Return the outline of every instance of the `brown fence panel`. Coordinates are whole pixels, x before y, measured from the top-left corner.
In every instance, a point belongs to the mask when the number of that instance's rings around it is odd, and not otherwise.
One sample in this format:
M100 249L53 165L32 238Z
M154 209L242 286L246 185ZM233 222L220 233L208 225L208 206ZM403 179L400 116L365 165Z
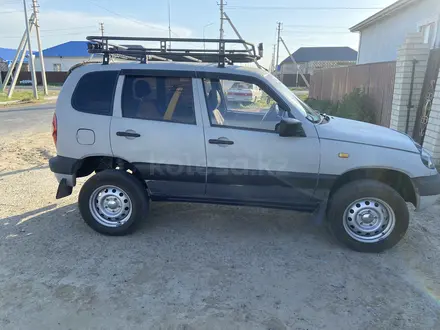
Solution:
M333 78L333 69L332 71L328 70L322 70L322 78L320 95L319 99L326 100L332 100L332 93L334 81Z
M355 88L359 88L363 90L368 94L368 90L370 78L370 65L360 65L358 66L353 66L348 68L347 84L345 94L352 92Z
M371 97L378 125L389 126L391 117L392 103L396 66L396 62L382 62L355 66L317 70L311 77L311 85L309 91L310 98L335 102L341 101L345 95L351 92L356 88L360 88Z
M335 68L332 72L332 82L331 99L329 99L333 102L336 102L341 99L345 94L346 87L347 81L347 67L342 67L340 68Z
M393 98L395 75L395 63L379 63L376 65L370 65L370 73L369 77L370 79L367 92L373 103L376 113L375 112L376 118L378 124L389 127L391 119L392 100Z
M322 86L322 71L317 71L311 76L310 81L309 97L315 98L316 99L320 99L320 93Z

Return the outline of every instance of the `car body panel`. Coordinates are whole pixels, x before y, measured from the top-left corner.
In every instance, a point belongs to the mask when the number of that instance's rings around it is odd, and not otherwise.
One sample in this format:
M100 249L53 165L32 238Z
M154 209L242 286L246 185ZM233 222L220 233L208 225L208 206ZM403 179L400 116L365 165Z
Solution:
M325 124L316 126L318 134L321 139L330 139L355 143L362 145L370 145L407 151L419 154L419 153L412 140L406 135L388 128L363 122L347 119L335 117L331 117L330 121Z
M274 131L257 131L228 126L212 126L209 117L205 99L200 102L204 126L207 161L207 185L206 192L207 196L217 198L227 198L241 200L264 201L289 204L298 203L307 203L313 201L313 195L318 181L319 161L319 152L310 152L310 150L319 150L319 142L316 132L312 132L311 136L303 137L281 137ZM208 142L212 139L226 139L232 141L233 145L216 145ZM198 83L199 89L199 95L204 95L201 79Z
M422 163L419 152L410 138L401 133L382 127L340 118L331 117L328 122L314 123L306 118L297 98L279 90L280 82L268 77L269 73L257 69L239 66L227 66L221 69L215 64L152 62L147 64L131 63L121 63L109 65L92 64L81 67L73 71L65 82L57 102L58 133L57 154L79 160L92 156L111 156L123 159L135 165L148 184L152 196L161 200L209 201L227 204L285 207L300 209L300 205L312 205L325 194L317 193L323 191L328 192L337 178L350 171L361 169L385 169L398 171L412 178L427 177L438 175L436 169L429 169ZM124 76L119 77L114 97L113 116L107 116L84 113L72 108L71 99L76 85L82 76L91 71L116 71L158 73L162 76L182 74L193 79L193 89L197 125L192 125L169 122L122 118L121 109L121 94ZM213 77L220 79L236 79L251 83L261 83L261 89L302 123L305 137L281 137L275 133L210 126L201 79ZM77 133L80 128L94 133L94 143L77 143ZM140 131L141 137L135 140L116 136L117 132L127 130ZM234 141L234 145L225 147L209 144L209 139L227 138ZM75 185L75 174L57 173L58 180L66 179L63 184ZM238 121L241 114L233 112Z
M197 195L203 195L205 190L206 154L205 155L204 137L202 120L200 114L199 103L196 98L194 104L196 116L196 125L162 121L128 118L122 118L121 97L124 80L124 76L120 76L118 83L114 105L114 113L110 130L111 147L114 157L121 158L135 165L147 182L151 193L164 194L169 194L173 193L178 196ZM127 138L116 134L122 131L132 131L140 134L139 138ZM193 83L193 93L195 87Z
M112 154L108 132L112 117L103 115L91 114L75 110L72 106L72 95L78 82L85 73L75 69L64 84L57 101L56 105L57 127L59 133L57 137L57 154L63 156L75 158L84 158L90 156L111 156ZM77 134L80 129L88 130L93 132L95 138L93 144L88 145L80 144L77 140ZM106 71L118 71L113 68ZM102 69L100 67L95 69Z

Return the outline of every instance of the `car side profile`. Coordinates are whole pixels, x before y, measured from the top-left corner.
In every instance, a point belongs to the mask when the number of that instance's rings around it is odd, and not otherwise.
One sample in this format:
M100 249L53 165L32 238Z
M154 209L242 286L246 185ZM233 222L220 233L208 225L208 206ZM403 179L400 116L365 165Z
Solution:
M432 205L440 195L440 177L428 153L405 134L375 125L320 114L301 101L274 76L263 70L232 65L223 67L204 63L151 62L145 63L90 64L75 69L67 79L58 98L53 124L53 133L58 155L50 160L50 167L59 182L57 199L70 195L77 179L94 174L82 185L78 202L82 217L97 232L112 235L123 235L130 232L147 217L149 202L154 201L176 201L256 206L312 212L319 209L323 210L330 230L337 239L351 249L366 252L380 252L397 244L406 233L410 219L407 202L419 209ZM226 87L236 85L247 85L262 92L251 103L239 109L232 105Z

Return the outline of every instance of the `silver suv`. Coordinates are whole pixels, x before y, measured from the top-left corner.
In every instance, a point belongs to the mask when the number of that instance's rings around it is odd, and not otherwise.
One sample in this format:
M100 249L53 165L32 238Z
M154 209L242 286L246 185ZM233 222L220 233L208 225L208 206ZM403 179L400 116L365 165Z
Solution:
M75 69L67 79L59 96L53 122L53 133L58 155L50 160L50 167L59 181L57 199L70 195L78 177L91 176L83 186L79 195L79 206L82 217L97 232L112 235L123 235L133 230L147 215L150 201L177 201L256 206L314 212L322 210L331 232L340 242L357 251L378 252L390 248L401 240L408 228L409 220L408 201L418 209L433 204L440 194L440 178L429 154L406 135L380 126L324 115L312 110L271 74L263 70L237 66L219 67L213 64L196 63L152 62L103 65L93 64ZM236 83L250 85L262 93L245 104L229 100L227 90Z

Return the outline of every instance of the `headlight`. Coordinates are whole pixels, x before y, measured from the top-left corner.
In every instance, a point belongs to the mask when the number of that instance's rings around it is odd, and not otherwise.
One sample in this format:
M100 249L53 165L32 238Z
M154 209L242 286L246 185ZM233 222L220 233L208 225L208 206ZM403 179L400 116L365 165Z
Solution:
M430 169L435 169L435 166L433 161L432 158L431 154L423 148L422 148L420 153L421 159L424 165Z

